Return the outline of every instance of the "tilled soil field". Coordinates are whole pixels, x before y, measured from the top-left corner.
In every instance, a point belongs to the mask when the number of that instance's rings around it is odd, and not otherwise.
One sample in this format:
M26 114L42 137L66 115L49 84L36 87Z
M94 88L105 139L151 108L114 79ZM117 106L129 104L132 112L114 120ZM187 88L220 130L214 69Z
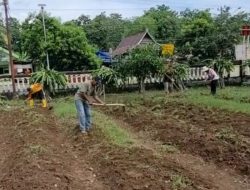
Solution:
M213 137L219 131L213 130L219 127L215 124L211 129L205 129L205 125L196 128L196 122L188 117L172 113L173 109L190 109L185 106L176 103L165 108L148 105L143 106L144 111L136 109L138 111L129 110L125 112L118 110L104 110L105 113L114 117L114 122L131 131L133 137L135 137L133 145L124 147L115 145L109 142L102 130L95 126L91 134L87 136L80 135L74 119L59 119L48 111L42 110L33 110L21 108L12 108L1 110L0 119L0 190L16 189L20 190L39 189L107 189L118 190L150 189L176 190L180 189L191 190L218 189L225 190L248 190L248 167L249 159L244 153L240 159L232 154L234 159L242 163L237 165L235 160L230 163L225 159L215 159L216 155L207 150L206 154L199 153L210 147L210 143L201 145L197 141L201 141L203 133L203 142L207 142L207 133L214 141L214 147L219 145L224 149L229 146L243 146L236 142L232 142L219 136ZM248 130L243 127L236 134L247 144L248 136ZM159 141L162 148L175 145L179 152L164 150L158 150ZM217 156L221 158L228 158L221 151ZM235 130L234 125L229 130ZM223 170L217 167L223 165ZM241 117L249 118L240 114Z
M61 122L49 112L43 110L15 109L1 110L0 119L1 119L0 130L0 190L16 189L20 190L39 189L117 189L125 189L123 190L135 189L216 189L216 185L190 173L173 162L166 162L164 158L150 150L137 146L128 148L111 145L103 136L100 130L96 129L88 136L81 136L75 127L75 121Z
M174 152L178 151L182 154L186 154L201 158L203 160L207 163L215 164L219 168L233 176L234 175L239 175L243 177L249 189L250 163L250 116L239 113L231 113L223 110L203 108L188 104L170 101L155 105L153 102L146 102L142 105L133 105L127 108L126 113L119 109L102 110L107 114L118 120L122 120L130 130L139 134L141 138L149 139L153 142L159 143L164 147L171 148Z
M5 111L1 110L0 119L1 120L0 127L0 190L14 190L47 189L105 189L105 186L96 180L94 176L94 171L90 170L90 166L83 160L78 158L63 134L61 129L55 122L53 118L43 111L37 112L30 110L17 109Z

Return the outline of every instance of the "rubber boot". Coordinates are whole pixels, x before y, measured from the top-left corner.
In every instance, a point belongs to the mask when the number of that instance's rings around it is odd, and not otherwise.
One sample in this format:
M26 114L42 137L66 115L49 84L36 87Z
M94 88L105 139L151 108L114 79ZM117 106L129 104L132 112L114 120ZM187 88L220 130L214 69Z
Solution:
M43 99L42 102L42 106L43 108L47 108L47 103L46 99Z
M29 106L32 108L34 108L34 99L30 99L29 102Z

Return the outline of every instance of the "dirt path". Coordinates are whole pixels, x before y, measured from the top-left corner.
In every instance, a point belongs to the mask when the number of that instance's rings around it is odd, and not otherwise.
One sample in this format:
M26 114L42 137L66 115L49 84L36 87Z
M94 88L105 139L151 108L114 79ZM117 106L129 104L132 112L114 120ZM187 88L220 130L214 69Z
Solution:
M59 127L55 123L51 117L45 118L46 114L25 110L1 111L0 118L0 189L3 190L16 189L20 190L39 189L82 189L97 189L107 189L101 182L97 181L95 172L92 167L88 165L85 161L74 153L72 145L70 145Z

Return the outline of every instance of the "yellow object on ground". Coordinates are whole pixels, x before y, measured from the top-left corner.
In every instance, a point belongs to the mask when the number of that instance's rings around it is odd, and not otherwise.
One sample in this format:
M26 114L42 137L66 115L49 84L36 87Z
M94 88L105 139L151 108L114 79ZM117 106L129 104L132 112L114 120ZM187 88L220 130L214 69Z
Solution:
M42 106L43 108L47 108L47 103L46 99L43 99L42 102Z
M34 99L30 99L29 101L29 105L32 109L34 106Z

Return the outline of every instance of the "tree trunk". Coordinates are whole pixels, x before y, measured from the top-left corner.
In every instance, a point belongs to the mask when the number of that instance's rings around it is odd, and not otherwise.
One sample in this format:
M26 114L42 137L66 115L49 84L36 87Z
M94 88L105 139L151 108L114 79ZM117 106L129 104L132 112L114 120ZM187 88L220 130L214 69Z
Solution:
M103 97L105 103L106 101L106 97L105 84L102 85L103 89Z
M240 85L244 84L243 83L243 61L241 61L240 66Z
M50 91L48 89L44 89L43 91L45 96L45 99L48 101L46 102L51 102L52 100Z
M225 88L225 82L224 78L221 78L220 80L220 84L222 89Z
M225 88L225 81L222 73L221 72L219 76L220 76L218 83L219 81L219 85L221 89Z
M177 90L182 92L183 90L182 81L178 79L177 78L176 84Z
M144 80L146 79L142 78L138 78L139 88L139 93L144 93L145 91L145 87Z

